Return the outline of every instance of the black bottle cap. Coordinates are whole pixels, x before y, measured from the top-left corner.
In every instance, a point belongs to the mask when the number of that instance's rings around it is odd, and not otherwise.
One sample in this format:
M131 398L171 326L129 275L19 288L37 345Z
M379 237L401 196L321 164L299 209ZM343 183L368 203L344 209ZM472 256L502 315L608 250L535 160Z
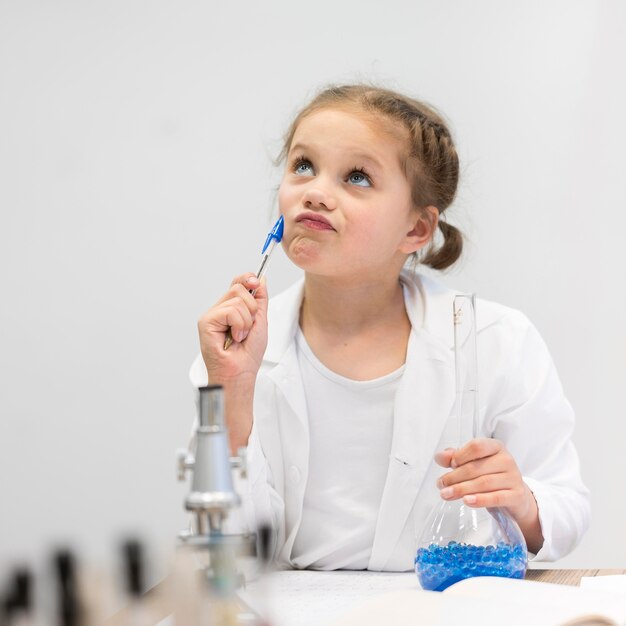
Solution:
M33 579L31 572L25 568L20 568L15 572L14 585L15 585L16 599L19 607L29 612L33 607L32 597Z
M122 549L123 555L123 559L124 575L127 593L134 597L140 596L144 591L144 557L142 545L137 539L129 539L123 543Z
M57 590L58 623L62 626L79 626L81 621L80 606L77 589L76 576L76 568L75 559L72 553L67 549L63 549L56 552L54 556L54 563L58 585Z
M33 610L32 593L32 574L27 568L23 567L16 568L11 579L11 586L6 595L2 601L1 614L2 618L8 622L8 618L18 612L29 613Z
M272 538L272 529L270 525L266 524L262 524L258 529L258 555L262 563L265 564L269 563L271 558Z

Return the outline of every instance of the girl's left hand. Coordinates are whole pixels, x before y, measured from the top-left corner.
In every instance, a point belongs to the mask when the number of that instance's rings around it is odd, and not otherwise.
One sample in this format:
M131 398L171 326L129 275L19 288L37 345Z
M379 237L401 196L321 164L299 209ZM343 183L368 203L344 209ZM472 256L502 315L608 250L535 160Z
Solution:
M454 500L463 497L464 503L472 507L503 507L519 524L537 517L537 507L533 494L523 480L516 462L501 442L493 439L482 438L472 440L459 449L449 448L435 455L435 461L443 467L449 467L453 470L441 476L437 482L441 497L446 500Z

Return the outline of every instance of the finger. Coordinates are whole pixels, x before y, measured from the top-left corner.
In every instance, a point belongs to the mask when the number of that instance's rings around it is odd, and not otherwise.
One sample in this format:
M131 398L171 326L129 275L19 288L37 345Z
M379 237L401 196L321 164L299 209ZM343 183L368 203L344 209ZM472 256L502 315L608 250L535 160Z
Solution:
M230 327L232 336L234 340L239 342L243 341L253 326L254 319L250 311L244 303L238 299L234 299L225 304L225 320L226 328Z
M493 508L497 507L513 509L519 502L519 495L515 490L509 489L505 489L486 493L466 495L463 499L464 503L473 508Z
M251 272L249 272L235 277L231 282L231 286L236 284L240 284L244 285L250 289L256 289L259 285L259 281L255 274Z
M260 283L254 274L248 273L236 277L232 280L229 289L220 297L216 303L216 306L222 303L236 295L240 295L245 298L244 293L249 294L251 303L254 299L251 292L258 288Z
M252 318L252 322L255 322L257 315L266 319L267 308L268 304L268 294L264 277L261 281L257 281L258 287L253 294L247 291L244 286L240 284L236 284L231 287L233 294L233 300L240 299L248 309ZM225 304L230 301L223 302Z
M475 495L515 488L516 486L513 481L511 476L506 473L498 473L496 474L488 474L480 476L472 480L466 481L445 487L440 490L440 496L445 500L454 500L469 495Z
M205 335L210 335L216 332L222 334L226 333L231 328L232 338L241 341L253 325L253 319L251 313L242 301L238 298L234 298L212 309L204 316L199 320L198 327L201 338Z
M455 468L468 462L495 454L503 448L503 444L495 439L481 438L473 439L455 452L451 461L450 466Z
M198 327L202 351L207 347L214 343L214 339L210 339L208 344L205 343L207 337L212 338L218 333L220 339L217 341L222 345L224 350L231 344L233 340L241 341L241 331L235 330L244 325L244 321L242 317L236 309L226 311L222 311L225 317L221 318L210 317L209 319L203 317L199 320Z
M258 308L258 302L254 295L243 284L237 284L233 286L232 285L231 289L233 296L241 299L245 304L253 317L255 316Z
M512 468L508 458L500 454L496 454L491 456L469 462L448 473L441 475L437 480L437 486L441 488L474 479L482 475L489 474L494 474L508 471Z
M452 459L453 455L456 450L455 448L447 448L442 451L437 452L434 456L434 459L437 464L443 467L450 467L450 463Z
M220 299L215 306L219 306L235 298L241 299L246 305L254 316L258 307L256 299L244 285L240 283L236 283L229 288L229 289Z
M260 281L254 293L254 297L257 307L257 313L260 312L264 317L267 311L268 301L268 294L266 280L264 276Z

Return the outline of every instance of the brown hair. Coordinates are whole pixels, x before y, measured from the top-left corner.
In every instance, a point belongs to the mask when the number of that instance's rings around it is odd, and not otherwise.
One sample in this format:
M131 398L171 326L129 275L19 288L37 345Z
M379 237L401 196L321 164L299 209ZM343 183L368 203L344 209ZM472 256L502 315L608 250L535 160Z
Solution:
M440 115L424 103L390 90L363 84L330 86L321 92L296 116L285 135L279 162L286 158L297 127L304 118L314 112L326 108L357 108L369 114L385 116L388 120L398 123L409 132L409 144L406 156L400 161L411 187L413 202L417 210L427 217L424 207L435 206L441 216L453 201L457 190L459 175L459 164L457 152L449 130ZM437 270L446 269L459 259L463 246L463 236L459 229L439 219L438 225L443 237L443 242L437 249L431 243L420 262Z

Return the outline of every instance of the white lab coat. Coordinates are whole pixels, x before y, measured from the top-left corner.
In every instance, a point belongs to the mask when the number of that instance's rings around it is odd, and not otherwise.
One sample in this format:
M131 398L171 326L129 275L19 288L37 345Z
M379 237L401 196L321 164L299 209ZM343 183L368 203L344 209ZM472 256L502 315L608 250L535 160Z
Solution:
M493 302L478 300L477 315L481 436L493 437L503 442L515 459L538 504L540 520L545 541L535 560L556 560L575 548L588 526L590 517L588 492L580 478L578 457L571 440L574 417L547 349L535 328L521 313ZM403 377L395 399L393 435L388 468L368 569L379 571L405 571L413 568L416 540L428 515L439 498L435 480L446 471L432 462L435 451L458 444L454 415L455 390L452 309L455 292L428 277L406 271L400 276L405 288L405 304L412 327ZM270 521L277 533L276 554L279 564L291 566L291 550L302 516L304 494L309 472L309 428L305 396L296 356L295 339L304 282L300 281L270 301L268 313L269 327L268 344L255 388L253 427L248 446L249 478L243 497L247 522L252 529L262 521ZM207 372L199 355L189 372L195 388L207 384Z

